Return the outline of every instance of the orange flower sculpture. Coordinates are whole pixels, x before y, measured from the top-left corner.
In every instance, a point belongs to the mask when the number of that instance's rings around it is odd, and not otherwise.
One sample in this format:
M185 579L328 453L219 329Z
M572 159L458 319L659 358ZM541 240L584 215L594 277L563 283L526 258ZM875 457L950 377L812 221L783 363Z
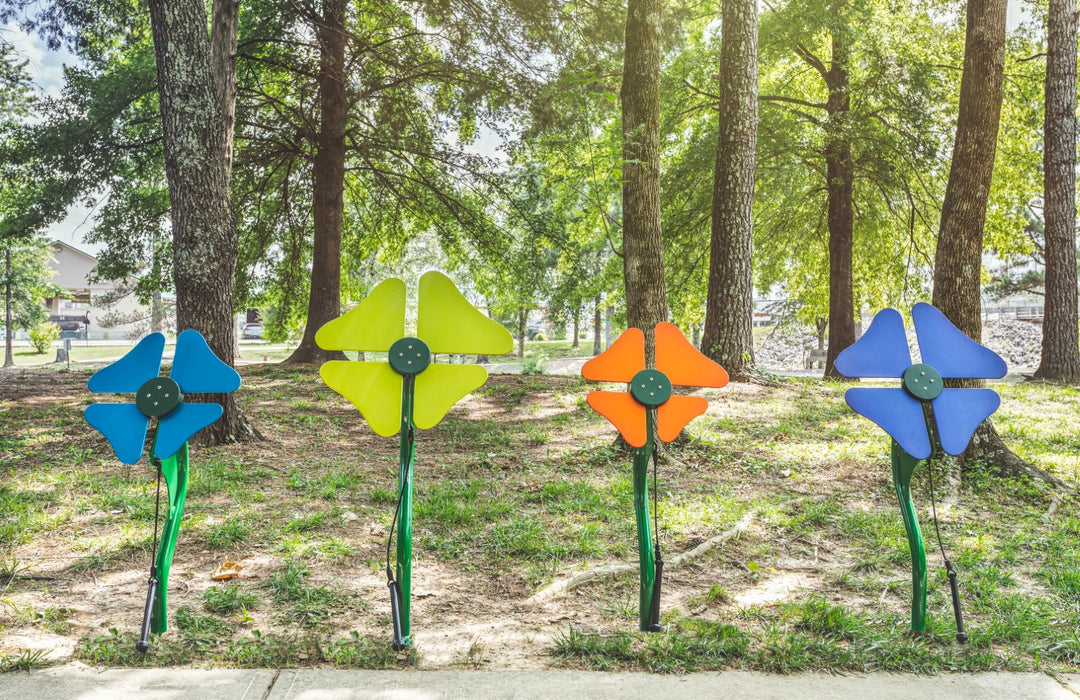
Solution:
M655 326L656 369L646 369L644 333L636 328L629 328L603 353L585 363L581 371L583 377L592 381L624 382L630 384L630 392L593 391L586 396L589 405L613 424L632 447L643 448L649 439L647 409L656 408L657 437L666 443L674 440L689 422L707 410L708 402L704 397L675 395L672 386L705 387L722 387L728 383L728 374L721 366L701 354L672 323L662 322Z

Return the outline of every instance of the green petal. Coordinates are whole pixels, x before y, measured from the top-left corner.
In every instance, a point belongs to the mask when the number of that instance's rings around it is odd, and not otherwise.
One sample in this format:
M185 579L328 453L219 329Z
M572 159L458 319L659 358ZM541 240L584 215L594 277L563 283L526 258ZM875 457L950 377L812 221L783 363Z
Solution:
M322 349L333 350L387 351L393 343L404 336L405 320L406 290L404 282L395 278L389 278L376 286L362 302L346 314L323 325L316 334L316 342Z
M465 365L433 364L416 377L416 398L414 408L414 423L418 428L427 429L434 427L459 400L484 384L487 378L487 372L481 365Z
M507 353L512 349L513 340L509 332L498 323L486 317L468 302L448 277L436 271L429 271L422 276L419 283L418 322L418 337L425 342L433 353L489 354L496 355Z
M402 377L395 372L388 363L337 361L328 361L320 369L320 374L326 385L346 398L359 410L374 432L383 437L393 436L399 431L401 422Z

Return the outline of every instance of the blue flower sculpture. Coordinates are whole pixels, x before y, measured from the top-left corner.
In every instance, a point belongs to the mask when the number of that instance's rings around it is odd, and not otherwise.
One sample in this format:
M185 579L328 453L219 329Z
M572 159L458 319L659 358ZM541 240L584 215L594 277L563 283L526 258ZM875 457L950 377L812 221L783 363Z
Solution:
M159 420L152 452L156 459L165 459L173 455L196 433L221 417L224 408L216 403L185 403L185 395L193 393L230 393L240 387L241 379L237 372L215 356L200 333L189 328L178 335L170 376L159 376L165 342L164 336L158 332L148 335L123 357L94 374L88 381L88 388L94 393L134 393L135 403L94 403L85 410L86 421L106 437L120 460L128 464L135 464L142 456L150 418Z
M951 455L959 455L967 446L976 428L999 407L1000 399L994 390L971 388L945 388L943 379L962 378L1000 378L1006 374L1006 364L996 353L970 339L933 306L919 302L911 310L922 363L912 364L901 314L892 308L880 310L862 337L838 356L835 364L837 371L848 377L901 379L901 388L851 388L844 397L852 409L882 427L908 455L919 460L930 457L932 450L924 405L930 405L941 449Z

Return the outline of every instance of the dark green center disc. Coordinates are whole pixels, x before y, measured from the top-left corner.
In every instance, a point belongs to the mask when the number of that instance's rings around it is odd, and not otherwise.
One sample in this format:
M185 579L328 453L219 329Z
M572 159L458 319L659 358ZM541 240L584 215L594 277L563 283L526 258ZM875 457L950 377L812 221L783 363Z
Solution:
M431 362L431 354L427 345L421 339L408 337L396 341L389 350L389 361L393 369L402 375L415 375L425 370Z
M902 386L913 397L921 401L930 401L938 397L943 389L943 381L939 372L931 366L926 364L914 364L904 372L902 379Z
M136 406L143 414L153 417L160 417L166 415L182 402L183 398L180 388L175 381L167 377L156 377L146 382L141 386L136 395Z
M672 394L671 383L663 373L654 369L646 369L637 373L631 381L631 393L638 402L650 407L656 407L667 401Z

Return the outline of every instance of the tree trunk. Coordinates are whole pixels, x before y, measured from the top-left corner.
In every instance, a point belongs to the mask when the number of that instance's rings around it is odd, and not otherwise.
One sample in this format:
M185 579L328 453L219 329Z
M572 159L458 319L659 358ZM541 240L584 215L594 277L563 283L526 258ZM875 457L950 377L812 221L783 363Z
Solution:
M1040 364L1035 373L1036 378L1068 382L1080 381L1080 315L1078 311L1077 266L1075 231L1076 211L1075 203L1077 44L1077 0L1050 0L1047 24L1048 30L1047 63L1045 87L1044 148L1044 194L1045 310Z
M595 298L595 302L593 318L593 333L594 335L592 356L598 356L603 350L601 338L602 330L601 296L598 294Z
M236 73L236 61L238 38L239 0L214 0L212 6L211 47L211 62L214 79L215 89L224 120L222 138L225 160L227 187L231 180L231 173L235 120L235 105L237 88Z
M169 187L174 253L174 272L178 330L196 328L204 335L213 352L231 365L236 329L233 314L233 284L238 252L238 233L230 205L223 138L223 115L217 98L211 65L206 9L200 0L150 0L149 4L156 61L166 175ZM199 396L224 406L224 417L201 433L201 439L216 443L256 437L232 394Z
M981 272L984 223L993 170L1002 99L1005 36L1006 0L968 0L964 65L961 87L956 137L947 186L943 201L933 280L933 304L964 333L981 343Z
M316 30L320 45L320 71L318 83L320 92L321 122L313 168L314 185L313 200L313 257L307 321L303 337L298 347L284 362L291 363L319 363L333 359L345 360L343 352L322 350L315 342L315 333L326 323L340 315L341 239L344 207L343 198L345 170L347 111L345 63L347 0L323 0L323 21Z
M572 348L578 348L580 345L579 339L581 316L581 311L579 307L573 311L573 333Z
M13 328L12 319L13 315L12 302L12 289L11 291L12 276L11 251L10 244L6 247L5 256L5 358L3 367L14 367L13 352Z
M152 295L151 305L150 326L151 333L164 332L163 315L163 308L162 293L159 291L154 291Z
M969 0L966 11L966 39L956 136L948 181L943 202L934 271L932 302L950 321L971 338L981 342L981 272L984 223L993 171L1002 99L1007 0ZM1027 464L1007 448L988 419L976 431L963 457L964 461L979 461L996 467L1007 475L1025 474L1053 482L1054 478ZM983 380L954 380L965 386L982 386Z
M754 366L752 325L753 315L752 266L753 204L756 161L757 126L757 0L724 0L719 95L719 126L712 209L709 285L702 346L706 355L724 367L733 380L747 380Z
M624 64L621 92L623 143L623 249L624 279L628 325L645 332L648 366L654 366L654 326L667 318L667 308L662 250L659 169L659 102L661 0L627 0Z
M524 307L519 307L518 324L519 337L518 346L518 357L523 359L526 336L526 311Z
M853 283L853 211L854 167L850 141L846 129L850 108L849 80L848 67L850 57L846 34L838 28L832 32L832 59L827 78L829 90L826 106L828 116L826 124L827 140L825 149L827 182L830 274L829 289L829 337L824 374L826 378L838 379L843 378L835 368L835 358L845 349L855 342Z

